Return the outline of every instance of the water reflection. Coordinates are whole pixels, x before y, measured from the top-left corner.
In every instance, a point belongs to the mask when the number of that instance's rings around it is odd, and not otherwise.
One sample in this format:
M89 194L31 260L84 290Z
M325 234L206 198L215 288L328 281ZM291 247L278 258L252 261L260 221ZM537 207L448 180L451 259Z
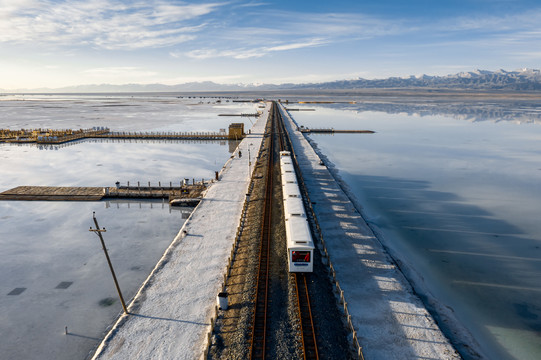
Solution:
M81 95L41 95L9 96L0 100L0 108L2 115L0 122L0 128L19 129L35 129L39 128L70 129L91 128L96 126L107 127L114 131L149 131L164 132L217 131L221 128L226 128L232 122L242 122L246 128L250 128L251 119L243 117L218 117L220 113L238 114L243 113L254 113L258 104L222 101L218 103L216 98L197 98L201 103L194 104L194 100L165 94L150 95L146 94L136 94L128 95L117 94L109 96Z
M371 227L380 235L393 250L394 255L414 273L409 273L410 278L423 278L430 283L428 294L422 286L416 289L428 302L438 314L446 331L452 331L447 325L449 310L474 334L476 341L491 345L483 349L490 358L506 358L505 342L495 341L489 328L503 328L538 332L541 313L541 298L535 295L541 291L538 280L541 275L541 256L538 245L539 239L535 239L515 225L453 193L431 190L431 183L404 179L353 175L341 173L348 184L355 184L356 192L363 188L362 204L366 209ZM475 358L468 348L468 338L459 340L461 352ZM519 352L515 349L512 354L521 358L528 358L529 353ZM539 338L528 347L539 345Z
M108 229L104 236L125 300L130 299L161 257L191 212L193 208L175 208L162 201L137 201L114 200L99 202L26 202L0 201L0 249L2 256L0 267L0 346L3 359L83 359L97 343L113 320L122 310L116 298L116 291L97 237L88 231L94 210L100 225ZM228 159L238 143L234 141L121 141L96 139L39 148L35 146L0 144L0 161L2 165L0 191L23 185L52 186L114 186L115 182L177 183L185 178L200 180L212 178ZM30 128L76 129L105 126L118 131L150 131L157 132L216 131L229 125L231 118L217 117L218 113L253 112L254 104L218 102L214 99L193 106L193 99L183 99L175 96L123 95L35 95L31 96L10 96L0 100L0 127L13 129ZM250 119L234 119L243 123L248 130Z
M410 116L430 116L439 115L472 122L484 121L499 122L506 121L524 124L530 123L537 124L541 124L541 103L536 100L513 101L509 100L501 99L497 101L443 101L433 100L429 101L416 99L415 101L403 102L398 100L394 101L382 101L375 102L363 101L356 104L335 104L328 107L343 110L350 110L359 113L370 111L377 112L384 112L390 114L404 114Z
M161 209L168 209L170 214L174 212L180 213L181 219L185 220L188 219L193 210L193 207L187 207L171 206L164 198L160 201L144 200L127 200L123 199L115 200L105 200L103 201L105 208L115 207L119 210L122 206L128 209L140 209L145 208L152 209L156 207L161 207Z
M0 203L0 244L3 259L0 265L0 290L0 316L3 320L0 324L2 356L8 358L82 359L99 340L110 321L122 311L116 295L116 291L98 240L88 229L93 226L92 214L95 210L100 225L106 228L104 238L123 293L126 300L130 299L150 272L178 231L184 221L183 214L191 212L190 208L170 209L168 205L161 202L19 202L5 201ZM16 295L7 294L18 288L26 289Z
M5 146L24 147L34 147L40 150L57 150L74 146L86 143L128 143L151 144L202 144L200 145L209 144L218 144L221 146L227 146L228 152L233 153L241 140L169 140L171 139L162 140L126 139L82 139L80 140L72 141L56 145L56 144L19 143L2 144Z
M541 275L541 225L538 220L541 201L541 162L541 127L534 126L539 123L538 105L506 102L499 104L489 102L461 104L452 101L428 103L400 102L388 103L382 104L338 104L317 107L315 112L292 113L298 123L310 127L321 127L330 123L336 128L358 128L376 130L376 134L320 136L310 135L311 140L326 157L326 163L342 178L372 227L408 272L426 302L437 314L448 333L459 343L462 354L467 358L476 358L475 341L481 345L476 348L488 358L509 359L535 359L541 354L541 335L540 331L541 307L539 279ZM468 331L458 330L451 320L456 317ZM473 334L474 342L467 338L467 332ZM458 121L467 118L475 122ZM529 126L517 126L526 121Z
M136 183L139 181L143 183L177 183L184 178L211 179L230 157L230 150L238 144L231 142L226 146L218 142L191 143L187 142L161 143L143 142L96 142L90 141L56 151L40 151L37 147L0 145L0 160L5 171L0 179L0 191L23 185L46 186L113 186L116 181Z

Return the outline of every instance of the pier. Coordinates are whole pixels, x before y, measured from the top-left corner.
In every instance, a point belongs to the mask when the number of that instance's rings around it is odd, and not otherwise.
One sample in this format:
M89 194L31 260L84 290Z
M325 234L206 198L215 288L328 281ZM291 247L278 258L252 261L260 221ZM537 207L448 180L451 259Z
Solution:
M323 128L313 129L301 127L301 128L297 129L302 133L322 133L326 134L343 133L356 133L371 134L375 133L374 131L370 130L339 130L331 128Z
M98 201L106 199L122 198L166 199L171 203L177 203L189 206L198 203L204 190L208 187L209 183L203 180L200 182L195 182L191 185L185 184L178 186L159 186L136 186L102 187L66 187L44 186L19 186L9 190L0 193L0 200L33 201Z
M260 229L253 220L263 222L264 184L257 190L255 183L266 182L268 168L261 161L270 158L271 148L267 142L273 136L263 136L265 123L270 111L270 105L252 128L252 137L243 140L238 148L245 152L252 146L261 149L253 167L247 157L233 157L226 163L221 180L209 188L201 202L186 222L173 242L128 308L131 315L122 315L99 346L92 359L99 360L140 357L148 358L159 352L163 358L207 358L209 346L223 346L223 338L213 332L225 317L247 320L233 313L242 307L233 301L235 295L251 292L251 287L241 280L238 273L232 273L231 260L247 261L241 264L243 269L248 269L251 259L258 263L260 258L240 248L243 236L259 235ZM385 251L328 170L321 166L321 160L286 112L280 109L285 118L285 131L274 131L288 134L300 172L299 181L306 189L308 208L315 222L315 234L318 238L318 250L313 254L322 260L322 278L333 278L331 288L333 299L325 304L332 308L335 295L339 300L339 310L348 329L353 331L346 337L357 345L368 358L389 358L395 356L406 358L460 359L456 353ZM219 310L216 296L227 290L231 292L227 296L233 305L227 310ZM226 279L233 279L235 284L248 291L226 288ZM245 307L255 300L239 299ZM232 332L238 327L226 325L225 331ZM253 218L246 217L250 210L257 215ZM260 246L257 241L250 241L257 250Z
M257 117L261 114L257 113L243 113L239 114L220 114L217 116L225 116L236 117L234 116L243 117Z
M89 129L80 129L76 130L72 129L55 130L49 129L26 129L18 130L0 129L0 142L19 144L23 144L34 143L40 145L57 145L78 140L87 139L128 139L151 140L242 140L245 136L243 123L231 123L228 132L224 130L219 132L112 132L109 128L101 127ZM258 116L250 114L245 116Z
M39 129L24 129L18 130L0 129L0 142L13 143L34 143L41 144L62 143L87 138L97 137L109 133L109 128L77 129Z

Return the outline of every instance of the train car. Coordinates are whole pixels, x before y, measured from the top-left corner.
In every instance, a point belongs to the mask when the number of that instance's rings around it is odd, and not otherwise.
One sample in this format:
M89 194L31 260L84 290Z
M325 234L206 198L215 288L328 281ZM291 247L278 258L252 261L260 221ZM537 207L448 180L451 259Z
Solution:
M285 164L281 164L281 174L282 176L286 174L295 174L295 170L292 164L288 163L283 163Z
M289 198L300 198L302 197L299 189L297 184L295 183L284 183L282 187L283 200L285 201Z
M313 267L314 245L306 215L306 213L292 160L289 152L284 151L280 153L280 160L283 200L288 258L288 268L289 272L313 272Z
M295 174L295 172L293 164L291 159L290 152L286 151L281 151L280 154L280 163L281 175L283 175L289 173Z
M285 220L288 258L288 268L289 272L313 272L313 258L314 246L307 220L303 217L293 216Z
M287 172L281 175L282 181L282 186L284 186L286 184L297 184L297 179L296 174Z
M295 216L298 217L302 217L306 219L306 215L302 198L296 197L292 197L285 199L283 203L284 205L284 216L286 220L290 218Z

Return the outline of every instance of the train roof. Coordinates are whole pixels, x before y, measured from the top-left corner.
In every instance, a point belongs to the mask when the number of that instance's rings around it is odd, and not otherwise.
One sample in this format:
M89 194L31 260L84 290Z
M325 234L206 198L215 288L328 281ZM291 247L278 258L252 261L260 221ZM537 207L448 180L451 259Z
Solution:
M287 219L292 216L301 216L305 217L306 215L302 198L296 197L288 197L288 198L284 200L284 210L285 218Z
M290 157L282 157L281 156L280 161L281 166L285 164L292 164L292 161Z
M286 230L287 244L288 248L300 248L313 249L314 245L310 230L309 225L306 218L298 217L292 217L285 222Z
M301 193L297 184L295 183L283 183L282 186L282 190L283 196L284 198L288 198L292 196L297 197L301 197Z
M292 164L290 163L281 163L281 174L288 173L295 173L295 170Z
M290 173L283 173L282 176L282 185L286 184L287 183L292 183L297 184L297 179L296 174Z

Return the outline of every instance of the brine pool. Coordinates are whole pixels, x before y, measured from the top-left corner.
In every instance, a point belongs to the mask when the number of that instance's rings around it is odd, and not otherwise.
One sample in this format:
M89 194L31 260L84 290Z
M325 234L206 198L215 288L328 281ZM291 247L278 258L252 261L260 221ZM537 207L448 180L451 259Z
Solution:
M192 208L172 208L162 201L132 201L71 202L47 202L1 201L0 206L0 339L1 358L13 359L84 359L99 342L107 328L122 311L111 275L98 237L88 229L95 226L92 219L94 211L100 226L108 230L103 234L125 301L132 298L168 247L191 212ZM238 143L226 141L199 142L191 141L85 141L58 146L38 146L0 144L0 192L22 185L71 186L114 186L115 182L125 183L177 184L185 178L200 180L213 178L229 158ZM105 126L119 131L218 131L233 122L245 122L245 129L250 129L252 118L218 117L220 113L255 113L254 105L207 98L181 98L174 96L76 95L17 95L0 98L0 128L18 129L25 128L87 128Z
M300 105L306 111L290 112L297 124L311 128L360 129L374 130L376 134L309 135L310 139L338 175L371 226L413 283L446 332L451 336L465 358L477 358L476 352L489 359L539 359L541 355L541 156L541 125L537 104L503 105L503 111L491 111L492 106L482 104L450 106L461 111L447 111L447 104L430 104L421 112L411 104L392 105L359 103L327 105Z

